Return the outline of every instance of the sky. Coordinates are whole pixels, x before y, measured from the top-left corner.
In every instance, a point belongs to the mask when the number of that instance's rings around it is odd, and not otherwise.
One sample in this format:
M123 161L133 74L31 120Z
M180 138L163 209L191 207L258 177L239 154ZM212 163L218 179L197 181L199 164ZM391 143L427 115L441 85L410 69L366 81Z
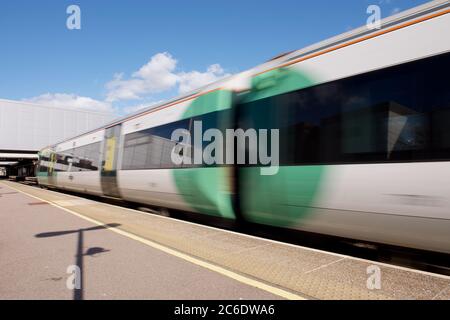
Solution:
M366 11L368 6L374 4L380 6L382 18L427 2L423 0L230 0L225 1L211 0L118 0L114 1L98 0L67 1L63 0L1 0L0 5L0 99L21 100L55 106L81 108L123 115L165 100L219 79L225 76L243 71L264 62L281 53L299 49L366 24L368 16ZM70 5L77 5L80 9L80 29L68 29L67 20L71 21L72 12L65 12Z

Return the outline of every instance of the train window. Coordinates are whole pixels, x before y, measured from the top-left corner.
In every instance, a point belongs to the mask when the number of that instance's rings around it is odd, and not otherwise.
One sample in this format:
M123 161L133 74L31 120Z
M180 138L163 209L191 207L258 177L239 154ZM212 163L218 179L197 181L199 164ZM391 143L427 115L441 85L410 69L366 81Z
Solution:
M149 152L146 165L149 168L170 168L174 167L174 166L171 160L171 154L172 150L176 144L176 141L171 141L171 136L173 132L178 129L188 129L189 122L188 120L176 121L178 122L171 123L158 127L150 129L151 139L149 145Z
M100 142L96 142L91 144L67 150L58 152L57 157L57 165L58 171L72 172L89 171L97 171L99 166L100 148Z
M100 153L100 142L96 142L96 143L57 152L55 157L56 161L54 165L54 172L65 172L94 171L98 170L99 161ZM45 163L50 160L48 157L41 156L41 163ZM41 168L46 168L45 166L41 165Z
M226 146L225 142L226 134L226 129L234 129L234 126L232 122L232 116L230 109L223 110L207 113L192 118L190 130L191 138L191 143L197 140L202 142L201 146L203 151L209 144L211 144L215 138L212 138L212 141L204 140L204 134L210 129L215 129L219 130L222 134L223 139L222 144L223 147L222 152L223 157L221 162L225 163ZM194 152L190 152L191 160L191 165L184 165L189 167L202 166L198 164L195 164L194 157ZM201 129L198 133L202 135L198 140L196 134L195 125L197 122L197 126L201 123ZM203 161L210 163L214 161L209 159L204 158L210 154L206 152L203 156ZM211 156L215 158L217 155L215 154L216 150L213 150Z
M301 165L403 161L450 160L450 130L447 125L450 121L450 92L447 87L446 77L450 68L450 53L408 63L296 91L261 99L240 105L238 127L244 129L279 129L280 137L280 165ZM176 168L169 157L176 142L171 141L171 133L177 128L189 129L194 140L193 121L202 121L202 133L211 128L231 128L229 109L203 115L126 135L125 139L122 169Z
M77 147L73 149L73 153L71 169L70 171L73 172L79 172L84 171L83 165L83 161L85 150L84 146L82 147Z
M69 166L71 157L71 151L73 150L67 150L65 151L57 152L56 157L55 171L61 172L66 172L69 170Z
M133 133L125 135L124 151L122 161L122 170L143 169L172 168L188 167L195 166L193 160L191 165L185 164L177 165L172 162L171 155L173 149L178 142L171 140L172 133L177 129L184 129L190 132L191 136L191 142L195 140L193 122L198 120L202 125L202 134L207 130L211 128L216 128L224 131L225 128L232 128L230 114L230 110L222 110L201 115L190 119L186 119ZM204 142L204 147L210 142Z
M48 171L48 167L46 166L46 162L45 162L42 160L41 159L39 166L39 172L46 172Z
M50 159L48 155L44 153L40 153L39 156L39 172L47 172L48 170L48 165L47 167L48 162Z
M145 136L147 137L142 137L137 139L137 141L141 141L135 144L134 149L133 155L132 162L131 164L133 168L147 167L146 164L149 148L151 137L149 136Z
M101 142L97 142L93 143L86 146L86 150L85 154L87 166L86 168L92 171L99 171L100 151Z
M446 77L450 68L450 54L433 57L377 71L247 103L240 106L241 128L280 129L280 164L285 165L380 162L399 161L421 161L450 159L450 130L447 125L450 121L450 92L447 87Z
M176 143L177 142L171 140L172 132L177 129L189 129L189 120L187 119L144 130L138 132L127 134L125 137L122 165L122 170L145 169L168 168L176 167L171 160L171 152Z

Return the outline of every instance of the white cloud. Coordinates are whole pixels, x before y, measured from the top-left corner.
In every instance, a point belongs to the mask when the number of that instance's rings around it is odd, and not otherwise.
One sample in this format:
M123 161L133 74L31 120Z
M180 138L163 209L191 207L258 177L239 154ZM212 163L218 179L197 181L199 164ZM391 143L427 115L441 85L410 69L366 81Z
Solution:
M398 13L402 10L398 7L394 8L391 12L391 15L393 15Z
M231 75L225 73L222 67L218 64L213 64L207 68L207 72L192 71L187 73L183 72L178 74L179 80L179 93L185 93L203 86L216 81L222 78Z
M203 72L195 70L184 72L178 72L176 71L178 61L166 52L156 54L150 58L150 60L136 71L132 73L130 78L126 79L123 73L117 73L105 86L107 90L105 101L100 101L87 97L64 93L48 93L22 100L54 107L69 107L102 112L112 112L116 113L120 110L120 114L128 114L161 102L155 95L173 90L183 93L193 90L218 80L224 77L229 76L219 64L212 64ZM121 100L141 100L139 104L129 106L129 107L120 108L117 104L122 105ZM145 100L154 102L144 103Z
M23 101L35 103L53 107L58 108L58 107L77 108L93 111L104 112L113 112L114 110L111 104L107 102L101 101L96 100L89 97L78 96L74 94L58 93L48 93L38 96L27 99L23 99Z
M172 57L169 53L165 52L156 54L144 65L137 71L132 74L131 78L125 80L122 73L114 75L114 79L106 84L107 94L106 101L112 102L120 100L128 100L141 99L142 97L170 90L178 87L178 92L183 93L198 88L228 75L219 64L214 64L208 67L205 73L195 70L187 72L176 72L176 69L178 61Z
M132 74L132 78L127 80L123 80L123 74L118 74L114 75L114 79L106 84L106 87L108 91L106 100L111 102L119 100L124 100L139 99L142 95L158 93L169 90L175 86L177 82L177 77L173 72L176 66L177 62L169 53L165 52L163 53L159 53L153 56L148 63L143 66L137 71Z

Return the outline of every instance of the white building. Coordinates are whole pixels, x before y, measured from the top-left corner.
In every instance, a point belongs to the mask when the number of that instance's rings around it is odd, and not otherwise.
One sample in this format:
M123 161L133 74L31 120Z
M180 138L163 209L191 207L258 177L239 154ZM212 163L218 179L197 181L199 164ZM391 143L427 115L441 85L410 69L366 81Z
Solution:
M103 125L113 120L116 116L112 113L99 112L86 110L77 108L57 107L53 107L20 101L16 101L0 99L0 167L15 164L23 159L37 159L37 151L47 146L98 127Z

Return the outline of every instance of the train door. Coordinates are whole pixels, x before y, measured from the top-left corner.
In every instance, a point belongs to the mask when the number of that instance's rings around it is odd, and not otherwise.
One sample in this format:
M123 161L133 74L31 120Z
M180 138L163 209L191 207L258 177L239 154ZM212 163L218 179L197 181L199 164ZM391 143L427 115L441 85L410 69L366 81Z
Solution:
M194 211L225 218L234 219L235 215L233 208L233 199L234 195L233 182L233 168L232 164L227 165L221 164L208 165L204 164L205 160L211 160L211 158L206 159L206 153L203 153L202 165L184 165L184 168L178 168L173 171L177 187L184 200ZM208 143L196 136L195 123L200 123L202 127L200 135L212 129L218 129L224 138L226 130L234 128L233 119L232 108L234 100L234 93L229 90L217 90L201 96L194 100L192 102L183 115L183 119L191 119L191 129L192 141L200 140L200 145L194 143L193 150L190 155L194 164L196 149L200 151L200 156ZM225 162L224 157L221 162ZM225 157L222 150L221 154Z
M103 195L117 198L121 197L118 186L117 179L117 168L119 149L119 145L121 129L121 124L105 129L104 143L103 148L102 158L101 177L101 184Z
M316 137L317 133L316 127L322 123L313 116L306 117L304 110L315 101L307 96L298 94L298 90L310 86L312 82L306 74L290 69L276 69L252 78L252 90L248 93L244 94L237 107L239 122L239 127L245 130L253 129L259 131L266 130L269 137L265 141L265 146L258 143L258 158L262 146L270 153L271 161L278 159L274 165L275 170L268 174L261 172L265 165L259 160L256 165L252 164L238 165L238 180L239 204L242 216L248 221L284 227L293 227L301 223L314 212L315 201L319 194L324 167L319 165L299 165L296 159L301 154L306 160L316 146L305 139Z
M49 156L49 161L47 169L48 171L48 184L52 186L56 186L56 175L55 170L56 158L56 152L52 151L50 151Z

